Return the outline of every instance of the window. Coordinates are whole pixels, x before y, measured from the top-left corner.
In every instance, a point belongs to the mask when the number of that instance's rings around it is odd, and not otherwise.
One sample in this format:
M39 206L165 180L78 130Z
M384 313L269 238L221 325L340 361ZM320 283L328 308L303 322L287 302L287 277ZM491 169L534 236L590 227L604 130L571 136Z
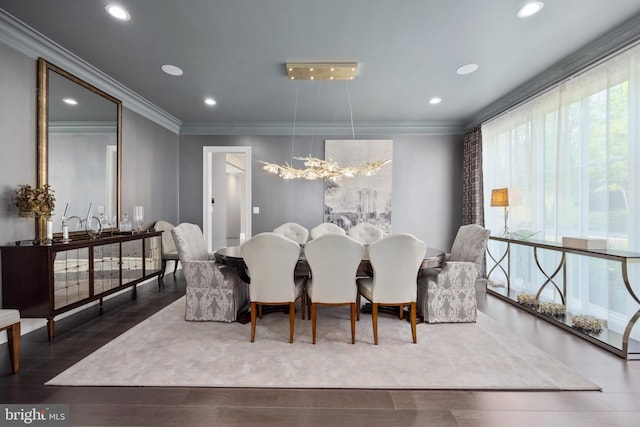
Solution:
M533 238L559 242L563 236L607 238L609 248L640 253L640 122L640 47L635 46L560 84L543 94L482 125L483 146L484 200L489 201L492 188L510 187L509 227L511 231L526 230L538 233ZM618 263L569 255L567 261L567 282L569 305L578 308L582 313L607 318L611 329L618 323L625 326L629 317L639 309L624 287ZM530 262L533 258L525 247L512 252L512 283L524 293L529 286L536 288L545 279ZM492 230L502 230L504 212L485 203L485 225ZM640 266L634 265L629 270L633 291L640 296ZM543 268L553 269L559 260L555 253L539 254ZM557 292L549 287L542 298L558 302Z

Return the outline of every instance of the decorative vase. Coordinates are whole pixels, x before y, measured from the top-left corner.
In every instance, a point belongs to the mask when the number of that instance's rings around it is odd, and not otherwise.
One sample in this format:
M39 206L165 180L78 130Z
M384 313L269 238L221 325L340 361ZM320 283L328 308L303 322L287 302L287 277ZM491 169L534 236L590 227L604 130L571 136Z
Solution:
M137 232L139 232L143 231L144 215L144 207L142 206L135 206L134 209L134 216L135 228Z
M85 229L87 233L91 239L96 239L100 237L102 229L102 225L100 219L97 217L93 216L87 218L85 224Z

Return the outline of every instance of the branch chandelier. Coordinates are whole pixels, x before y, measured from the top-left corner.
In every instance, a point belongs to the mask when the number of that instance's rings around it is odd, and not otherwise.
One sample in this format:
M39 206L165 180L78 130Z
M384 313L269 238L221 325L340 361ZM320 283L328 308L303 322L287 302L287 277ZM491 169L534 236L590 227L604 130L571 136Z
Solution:
M294 121L292 143L292 162L282 165L261 161L264 165L263 169L284 179L304 179L308 180L327 179L334 181L338 181L343 178L350 178L360 175L371 176L392 160L389 159L371 162L363 162L355 165L341 166L331 158L324 160L310 156L304 157L293 157L293 147L295 143L295 136L298 94L298 88L296 88L296 97L294 113ZM354 80L356 73L357 63L320 64L316 63L286 63L288 77L292 80ZM348 81L347 86L352 134L352 138L355 139L352 109ZM304 161L304 169L293 167L293 160Z

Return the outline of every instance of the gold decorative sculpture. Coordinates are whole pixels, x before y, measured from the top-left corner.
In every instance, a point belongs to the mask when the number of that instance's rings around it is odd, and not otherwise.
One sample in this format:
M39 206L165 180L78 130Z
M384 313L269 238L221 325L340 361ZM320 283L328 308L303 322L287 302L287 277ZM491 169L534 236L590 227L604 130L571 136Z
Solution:
M28 217L32 218L49 217L53 213L55 206L54 190L48 185L33 188L29 185L20 185L16 191L15 203L20 217Z

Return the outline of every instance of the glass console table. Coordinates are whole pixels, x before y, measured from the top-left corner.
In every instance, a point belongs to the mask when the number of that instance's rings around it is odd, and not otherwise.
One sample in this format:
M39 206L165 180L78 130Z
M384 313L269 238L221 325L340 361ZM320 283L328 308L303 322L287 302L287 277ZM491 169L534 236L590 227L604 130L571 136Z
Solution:
M640 253L635 253L609 249L577 249L553 242L497 236L491 236L487 251L487 292L593 343L626 359L640 360L640 341L638 332L632 332L640 314L640 296L638 279L640 267ZM595 318L592 314L594 310L610 314L614 321L602 320L600 329L581 328L574 323L576 316ZM576 266L581 263L580 256L603 260L605 272L599 271L604 267L599 265ZM560 313L547 310L550 305L561 308ZM593 299L604 294L603 300L593 304L589 299ZM589 274L605 280L592 280L587 285ZM530 278L535 276L540 283L534 283ZM596 296L584 297L582 293L590 293ZM529 279L521 279L523 270ZM496 277L503 282L495 282Z

